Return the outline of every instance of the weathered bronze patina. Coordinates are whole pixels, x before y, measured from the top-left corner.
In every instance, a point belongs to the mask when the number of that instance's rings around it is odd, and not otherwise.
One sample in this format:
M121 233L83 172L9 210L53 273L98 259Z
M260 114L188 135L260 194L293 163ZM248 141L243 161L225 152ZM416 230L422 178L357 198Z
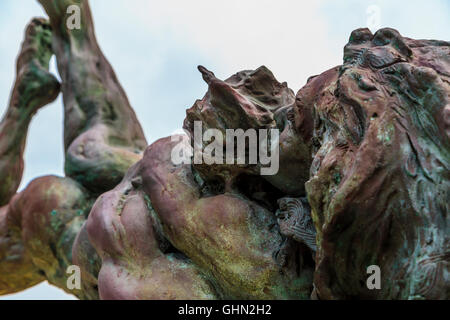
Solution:
M115 74L96 42L88 0L40 0L50 19L33 19L29 24L17 63L17 74L9 105L0 125L0 295L18 292L45 280L83 299L310 299L450 299L449 261L450 255L448 206L450 198L450 43L436 40L414 40L401 36L396 30L384 28L373 34L366 28L353 31L345 48L343 64L311 78L296 96L286 83L279 83L267 68L239 72L223 81L204 67L198 67L208 86L208 92L187 111L184 128L191 135L195 121L201 121L205 129L279 129L279 171L276 175L261 176L257 165L201 164L173 164L170 152L181 139L163 138L148 146L141 127ZM64 100L65 177L48 176L35 179L21 192L16 194L23 171L23 155L29 123L37 110L55 99L61 90ZM65 23L66 9L71 4L79 5L82 13L81 29L68 30ZM82 289L68 290L66 268L77 264L81 269ZM367 267L378 265L381 271L381 290L371 290L366 285ZM57 59L62 85L47 70L53 53Z

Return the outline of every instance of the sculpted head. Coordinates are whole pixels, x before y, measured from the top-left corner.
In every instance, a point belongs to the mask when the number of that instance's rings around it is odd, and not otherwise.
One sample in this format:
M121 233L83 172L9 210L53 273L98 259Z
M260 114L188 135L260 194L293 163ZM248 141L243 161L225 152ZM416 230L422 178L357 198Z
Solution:
M213 141L219 146L224 148L224 152L219 157L224 162L212 161L205 164L194 161L194 166L206 180L210 179L222 181L227 184L224 189L231 188L237 178L242 175L263 176L262 178L281 190L297 195L304 194L303 182L299 184L298 180L304 180L308 175L310 157L309 152L309 141L304 140L302 135L297 135L295 124L295 94L288 87L286 82L281 83L277 81L272 73L264 66L257 69L238 72L224 81L219 79L210 71L200 65L199 70L208 86L208 91L201 100L197 100L187 113L183 128L195 139L196 125L200 123L202 132L211 129L216 130L217 134L201 142L200 149L204 149ZM245 150L242 157L238 157L239 143L237 137L234 144L233 164L227 161L228 143L233 139L230 135L239 131L245 135ZM267 155L277 162L276 166L270 163L272 171L266 174L260 169L265 168L261 159L261 150L267 150ZM299 162L305 164L299 166Z
M407 241L413 249L416 243L422 243L422 255L437 256L440 246L437 234L428 234L433 244L424 246L426 237L421 230L424 224L438 226L445 216L446 198L448 194L448 182L442 173L449 165L448 116L450 67L448 56L450 44L443 41L409 39L400 35L396 30L385 28L373 34L367 29L354 30L344 50L344 64L313 78L297 94L297 115L312 110L314 121L312 154L313 158L306 189L320 247L318 251L315 284L322 298L342 298L341 292L359 291L358 279L364 278L366 270L360 266L367 266L383 257L384 261L382 271L387 282L380 285L387 290L380 293L406 299L409 293L395 284L405 280L395 277L402 272L409 272L412 277L420 274L420 267L413 271L407 261L411 261L411 255L402 249ZM331 272L335 274L358 274L348 281L343 276L331 281L328 276ZM431 289L424 282L417 286L417 292ZM388 247L382 242L394 232L400 238L390 238ZM392 261L405 261L401 267L391 268ZM349 237L359 241L342 245ZM348 269L342 261L351 261L353 267ZM436 278L445 277L441 272ZM417 217L414 223L410 217ZM366 296L373 297L372 291ZM445 233L441 227L441 236Z

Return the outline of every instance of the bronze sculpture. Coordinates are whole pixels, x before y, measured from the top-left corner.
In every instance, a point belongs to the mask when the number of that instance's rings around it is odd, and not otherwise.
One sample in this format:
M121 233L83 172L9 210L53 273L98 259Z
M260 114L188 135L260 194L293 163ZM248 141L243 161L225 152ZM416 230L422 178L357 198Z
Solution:
M205 68L199 67L209 91L187 111L184 128L193 135L193 121L202 121L205 128L280 129L279 172L271 176L260 176L255 165L232 166L223 164L172 164L170 156L175 143L169 138L160 139L148 147L140 125L112 69L97 44L88 2L84 0L40 1L51 20L34 19L28 27L17 65L17 76L8 110L0 125L0 285L0 294L17 292L45 280L83 299L209 299L230 298L253 299L336 299L357 298L380 299L433 299L449 297L449 254L448 225L450 136L450 44L444 41L408 39L389 27L372 34L368 29L354 30L344 50L344 64L309 79L296 95L283 83L279 83L267 68L239 72L223 82ZM36 179L23 191L16 194L23 170L23 152L28 124L36 110L55 99L61 89L63 94L65 114L64 134L66 178L49 176ZM287 198L305 202L300 220L313 221L315 225L290 234L289 221L277 221L278 200ZM81 30L67 30L65 23L66 7L72 4L80 5L82 14ZM369 290L365 282L369 265L379 265L383 274L381 290ZM68 290L66 268L73 264L81 267L82 285L81 290ZM56 54L62 85L48 72L48 62L52 54ZM315 244L311 243L313 233L317 232Z

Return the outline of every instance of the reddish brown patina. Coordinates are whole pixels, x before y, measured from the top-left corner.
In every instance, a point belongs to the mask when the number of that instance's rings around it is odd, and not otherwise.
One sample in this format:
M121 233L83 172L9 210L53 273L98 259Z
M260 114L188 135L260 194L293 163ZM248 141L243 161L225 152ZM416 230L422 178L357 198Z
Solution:
M266 68L239 72L224 81L202 66L198 68L209 87L207 93L188 110L184 125L189 137L194 134L194 121L201 121L204 129L217 129L225 134L226 129L279 129L279 171L273 175L259 175L259 165L213 164L174 164L171 159L172 149L182 141L189 148L193 142L180 136L160 139L148 147L142 129L115 74L96 42L88 0L40 0L50 19L35 19L29 24L17 63L17 75L8 109L0 125L0 294L15 293L45 280L83 299L310 299L448 299L450 288L448 275L450 255L448 224L450 173L450 43L436 40L414 40L401 36L396 30L385 28L373 34L366 28L353 31L345 48L343 64L311 78L296 95ZM23 172L23 155L28 126L37 110L54 100L61 90L65 111L65 177L48 176L35 179L21 193L16 193ZM80 5L82 15L81 30L68 30L63 19L70 4ZM72 264L81 268L82 288L69 290L66 270ZM378 265L382 274L380 289L372 290L366 285L368 266ZM52 54L57 58L62 85L47 70Z

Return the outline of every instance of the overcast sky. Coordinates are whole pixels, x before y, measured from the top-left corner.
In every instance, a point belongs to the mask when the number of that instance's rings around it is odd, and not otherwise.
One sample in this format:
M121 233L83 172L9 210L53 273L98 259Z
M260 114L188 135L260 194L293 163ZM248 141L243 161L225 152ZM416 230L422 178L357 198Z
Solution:
M225 78L241 70L267 66L280 82L287 81L290 88L296 92L306 81L309 76L318 74L341 63L343 48L352 30L361 27L370 27L374 33L377 27L394 27L405 37L450 40L450 0L406 0L402 1L380 0L365 1L359 0L342 1L254 0L169 0L162 1L146 0L90 0L95 24L97 37L101 47L114 68L140 120L149 142L170 134L181 127L187 108L204 95L206 86L196 68L200 63L213 71L220 78ZM63 175L62 108L62 96L57 101L41 110L33 120L29 133L25 156L25 172L21 187L25 187L34 177L49 174ZM0 114L5 112L15 75L15 61L23 36L24 28L32 17L46 15L35 0L0 0ZM0 299L68 299L72 298L61 290L43 283L18 294L0 297ZM52 71L56 70L52 61Z

